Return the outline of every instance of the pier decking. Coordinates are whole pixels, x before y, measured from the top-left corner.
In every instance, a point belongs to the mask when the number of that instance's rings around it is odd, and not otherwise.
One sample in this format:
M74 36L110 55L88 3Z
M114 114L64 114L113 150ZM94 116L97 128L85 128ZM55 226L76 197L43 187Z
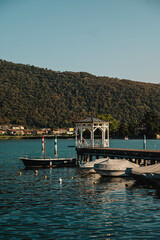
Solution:
M124 158L132 162L136 162L137 164L141 164L143 160L145 165L146 165L149 160L151 165L152 164L159 163L160 161L160 151L158 150L151 150L133 149L128 149L110 148L98 148L84 147L82 148L76 148L78 160L79 161L81 162L89 160L87 159L89 158L91 162L93 158L94 157L98 158L101 157L109 157L114 159L115 158L120 158L118 159Z

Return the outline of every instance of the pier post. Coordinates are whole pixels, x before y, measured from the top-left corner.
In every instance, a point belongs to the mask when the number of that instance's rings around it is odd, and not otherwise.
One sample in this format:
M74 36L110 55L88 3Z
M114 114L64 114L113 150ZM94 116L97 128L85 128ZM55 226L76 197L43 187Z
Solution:
M89 156L87 154L86 156L86 162L90 161L89 160Z
M80 155L78 153L77 157L78 167L80 164Z
M139 159L138 162L139 165L141 165L141 159Z

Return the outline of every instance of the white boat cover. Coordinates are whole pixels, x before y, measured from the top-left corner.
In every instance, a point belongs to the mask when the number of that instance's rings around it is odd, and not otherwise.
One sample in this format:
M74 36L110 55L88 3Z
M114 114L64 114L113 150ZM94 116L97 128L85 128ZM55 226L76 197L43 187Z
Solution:
M111 171L125 171L127 167L128 168L137 168L135 169L139 168L139 165L131 162L125 159L109 159L105 161L100 163L101 164L95 164L94 167L95 172L97 170L102 170L106 171L104 170Z
M151 173L155 174L153 173L160 174L160 163L152 165L136 168L138 169L133 169L130 171L134 174L140 175L141 174L147 173Z
M94 164L98 164L107 160L109 158L100 158L102 159L97 159L90 162L81 163L80 166L81 169L90 169L94 168Z

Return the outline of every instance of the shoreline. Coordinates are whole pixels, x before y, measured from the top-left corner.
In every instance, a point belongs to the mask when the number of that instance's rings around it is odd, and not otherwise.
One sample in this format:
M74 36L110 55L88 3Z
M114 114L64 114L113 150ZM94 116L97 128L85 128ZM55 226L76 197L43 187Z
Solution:
M17 140L32 139L41 139L42 137L42 135L38 136L18 136L2 135L1 137L0 135L0 140ZM69 139L67 138L71 139L74 139L75 138L74 134L73 136L67 135L56 135L60 140L61 139ZM45 135L44 136L46 139L53 138L54 140L55 136L55 135Z
M4 135L0 135L0 140L18 140L33 139L41 139L42 137L43 136L47 139L51 139L49 138L55 139L55 136L57 136L58 139L75 139L75 135L41 135L35 136L34 135L30 136L20 136ZM136 140L141 139L143 140L143 138L139 137L131 137L127 140L126 140L122 137L111 137L110 140L116 139L128 141L129 140L138 139ZM160 139L152 138L147 138L149 139L156 140L160 140Z

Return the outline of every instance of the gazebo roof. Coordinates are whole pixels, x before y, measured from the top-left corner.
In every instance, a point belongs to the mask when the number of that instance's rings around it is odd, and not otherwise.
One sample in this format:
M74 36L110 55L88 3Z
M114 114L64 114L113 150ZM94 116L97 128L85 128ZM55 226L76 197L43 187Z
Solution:
M77 123L106 123L106 121L96 118L90 117L88 118L83 119L81 120L75 122Z

